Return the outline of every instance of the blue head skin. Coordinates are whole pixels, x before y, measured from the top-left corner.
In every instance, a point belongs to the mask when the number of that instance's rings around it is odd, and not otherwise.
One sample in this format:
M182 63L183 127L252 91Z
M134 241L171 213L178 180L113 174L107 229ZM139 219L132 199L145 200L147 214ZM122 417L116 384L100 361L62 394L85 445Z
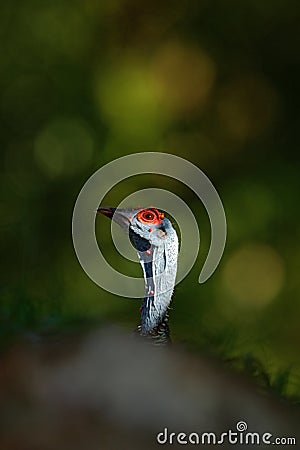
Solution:
M97 211L110 218L120 225L128 235L134 247L136 248L143 271L145 282L145 295L141 309L141 334L151 334L152 330L159 325L165 316L170 303L175 283L177 269L178 247L178 240L177 235L170 221L164 217L164 214L155 208L123 209L119 209L108 207L100 207Z

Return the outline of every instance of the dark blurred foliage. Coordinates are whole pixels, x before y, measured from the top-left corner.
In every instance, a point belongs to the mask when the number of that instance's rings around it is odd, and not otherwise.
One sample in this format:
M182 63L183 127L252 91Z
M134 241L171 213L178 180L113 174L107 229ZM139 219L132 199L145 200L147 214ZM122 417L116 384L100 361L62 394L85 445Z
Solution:
M19 332L74 328L90 323L113 322L132 329L138 321L138 301L119 298L103 291L91 282L79 265L72 246L71 231L72 210L79 191L86 180L97 168L122 155L143 151L163 151L182 156L200 167L214 183L224 203L228 222L228 243L218 271L202 286L196 280L209 248L210 230L204 208L190 190L170 179L136 176L119 184L108 194L106 204L117 205L127 194L152 185L173 191L189 204L200 224L202 243L199 259L188 277L176 288L171 317L173 337L196 351L216 354L242 370L267 378L269 384L287 396L296 397L300 395L299 258L299 152L300 4L297 0L264 2L256 0L138 2L134 0L12 1L0 5L1 105L1 225L2 249L1 326L2 344ZM101 243L109 259L122 271L122 264L140 275L140 267L123 261L114 249L107 233L107 242Z

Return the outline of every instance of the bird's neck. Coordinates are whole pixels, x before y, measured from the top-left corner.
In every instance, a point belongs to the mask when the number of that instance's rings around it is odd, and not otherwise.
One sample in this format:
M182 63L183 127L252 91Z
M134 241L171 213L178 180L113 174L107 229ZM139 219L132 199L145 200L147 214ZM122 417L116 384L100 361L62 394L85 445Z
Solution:
M141 310L141 324L140 326L141 334L154 336L155 332L158 335L164 331L167 337L169 333L167 321L167 312L172 296L174 288L177 270L178 244L178 239L175 230L171 230L165 242L159 246L151 245L148 252L139 253L140 261L143 268L145 281L145 296L142 303Z
M150 332L146 334L142 332L142 326L138 325L136 332L140 335L144 337L149 340L156 345L164 345L169 344L171 343L170 332L168 321L168 313L166 312L163 318L160 322L159 325L155 326Z

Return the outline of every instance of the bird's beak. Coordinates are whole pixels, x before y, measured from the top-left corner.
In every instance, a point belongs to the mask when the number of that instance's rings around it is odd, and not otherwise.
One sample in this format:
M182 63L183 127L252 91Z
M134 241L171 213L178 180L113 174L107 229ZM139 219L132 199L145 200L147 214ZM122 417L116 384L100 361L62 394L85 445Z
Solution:
M96 211L108 217L118 224L119 225L126 231L128 231L132 218L133 214L131 210L112 208L114 207L99 207Z

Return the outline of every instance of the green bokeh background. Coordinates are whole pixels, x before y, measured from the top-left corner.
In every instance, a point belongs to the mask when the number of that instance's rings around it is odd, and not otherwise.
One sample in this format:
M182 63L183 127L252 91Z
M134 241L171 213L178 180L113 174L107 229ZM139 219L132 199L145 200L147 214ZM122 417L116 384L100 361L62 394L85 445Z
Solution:
M138 323L139 301L119 298L94 285L80 267L72 247L71 220L74 203L83 184L94 171L108 162L123 155L144 151L163 151L186 158L202 169L215 185L223 201L228 221L228 241L222 261L213 277L202 286L196 281L209 247L210 227L204 208L188 188L173 180L157 176L136 176L115 186L107 196L104 203L115 205L132 192L152 186L170 190L180 196L192 209L201 229L201 250L196 265L185 280L176 288L171 315L172 338L201 353L212 353L238 367L260 377L287 397L300 398L299 258L299 98L300 58L299 45L300 3L295 0L264 2L256 0L138 2L133 0L35 1L10 1L0 5L0 49L2 197L1 201L2 277L0 314L2 344L10 337L27 332L45 332L80 327L84 324L118 323L130 330ZM97 228L103 251L112 265L125 273L141 275L140 266L122 259L111 243L108 220L98 218Z

